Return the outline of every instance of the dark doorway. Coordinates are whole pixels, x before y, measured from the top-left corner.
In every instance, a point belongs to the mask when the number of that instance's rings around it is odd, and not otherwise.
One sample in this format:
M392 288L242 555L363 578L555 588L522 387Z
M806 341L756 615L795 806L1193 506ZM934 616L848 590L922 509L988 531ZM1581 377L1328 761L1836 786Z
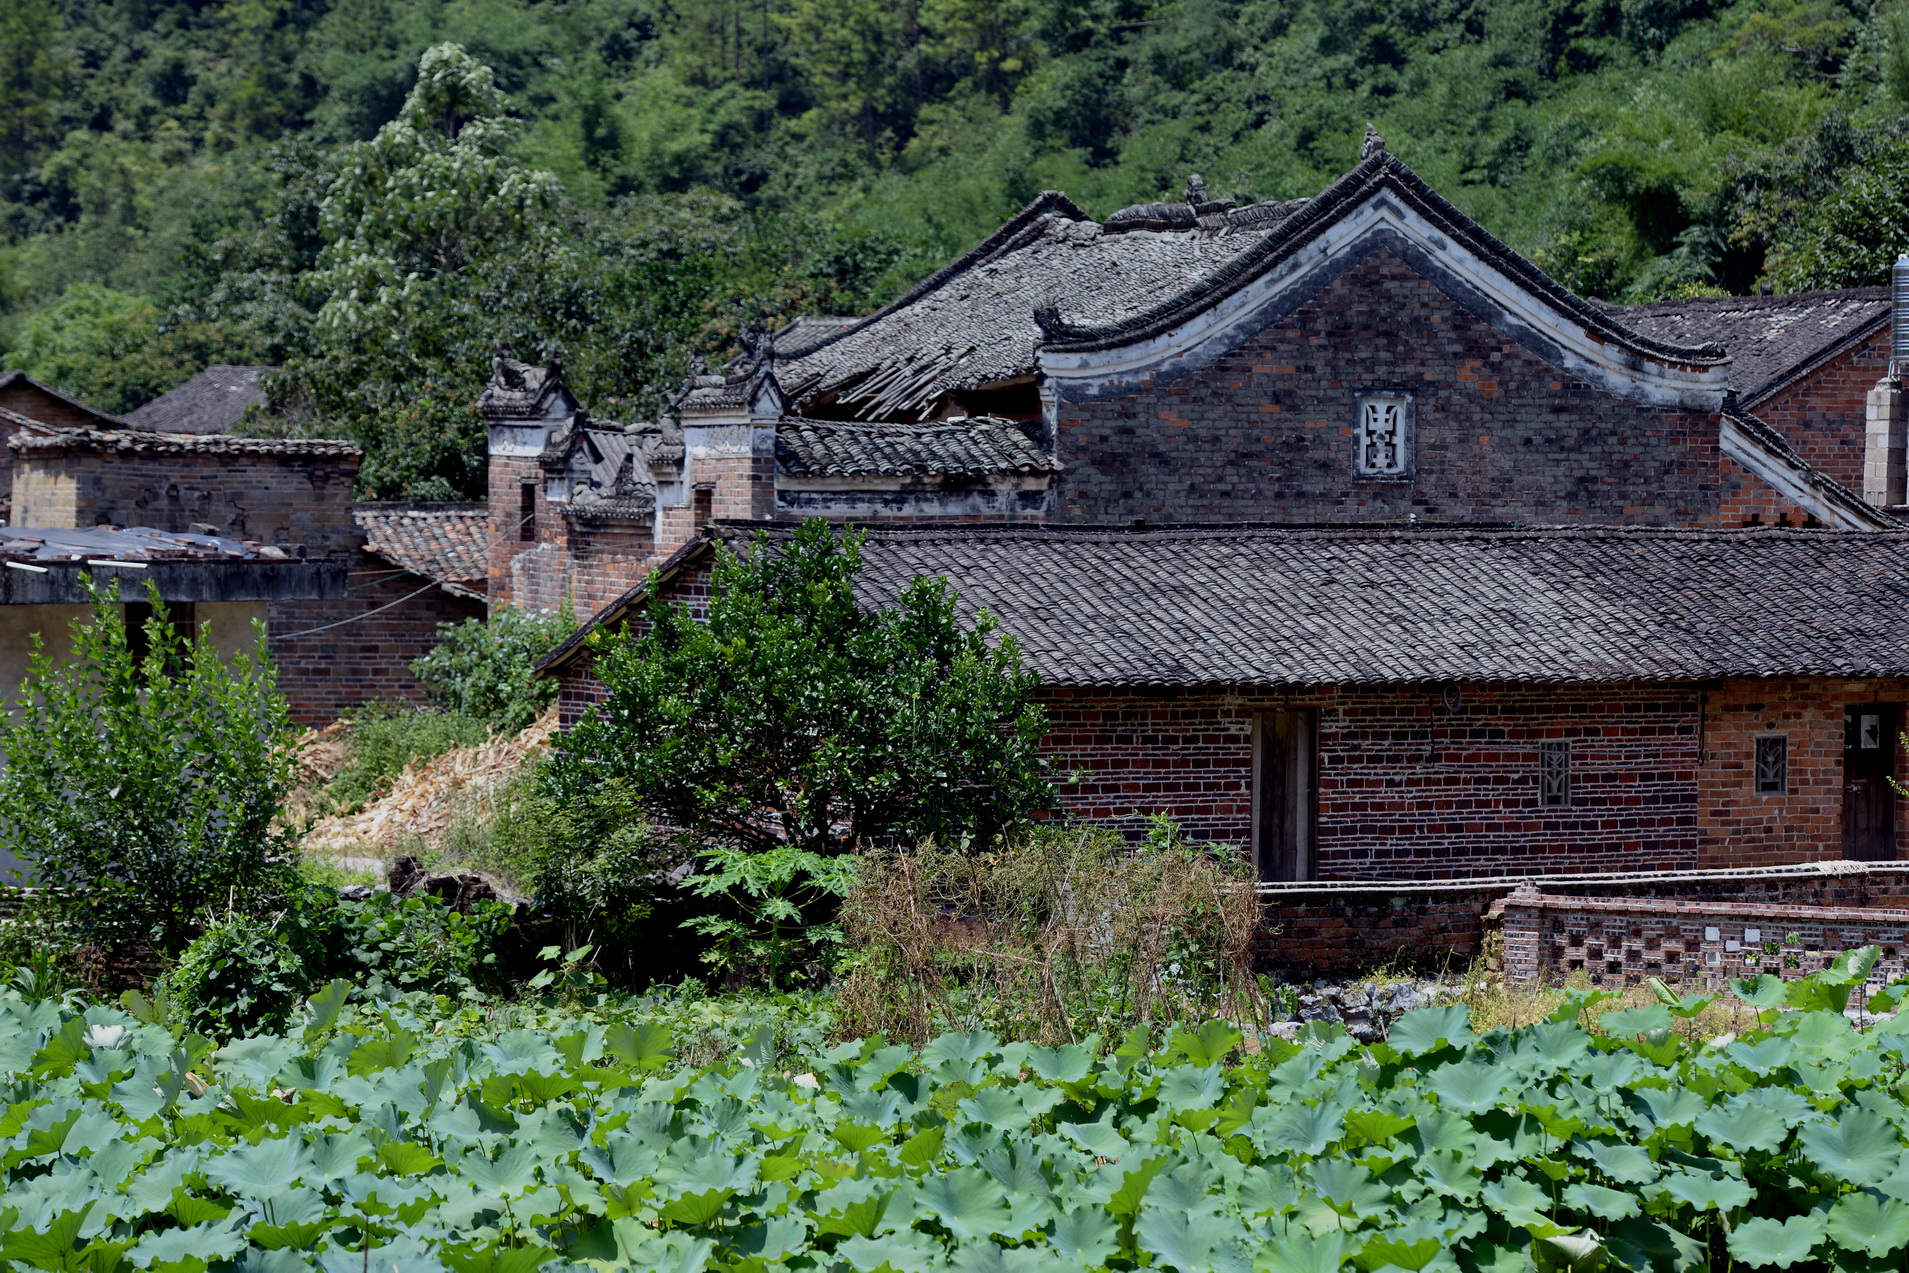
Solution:
M1892 705L1870 704L1847 708L1845 725L1843 829L1844 852L1846 859L1868 861L1892 860L1896 857L1895 792L1890 782L1897 737L1897 711Z
M1317 759L1316 713L1309 708L1264 713L1258 718L1255 805L1257 830L1256 865L1262 880L1305 880L1315 876L1316 782Z

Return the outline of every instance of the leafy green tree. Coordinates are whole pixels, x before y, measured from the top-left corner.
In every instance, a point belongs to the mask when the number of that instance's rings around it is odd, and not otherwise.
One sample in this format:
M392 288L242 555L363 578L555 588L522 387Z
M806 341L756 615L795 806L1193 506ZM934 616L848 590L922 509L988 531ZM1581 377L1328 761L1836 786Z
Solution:
M261 351L261 345L246 330L218 322L188 323L167 328L160 310L150 301L91 284L76 284L68 288L57 303L27 318L4 361L105 411L117 413L134 409L217 362L250 363Z
M486 618L439 626L439 645L410 667L432 701L450 713L486 720L495 731L512 734L530 725L556 697L556 682L535 676L535 664L576 628L572 613L541 614L501 605Z
M1785 290L1846 287L1884 283L1897 256L1909 251L1909 143L1902 143L1872 157L1868 163L1848 174L1842 183L1801 227L1796 240L1780 248L1774 274L1777 284Z
M36 143L48 129L54 117L55 97L64 68L59 53L62 20L57 0L12 0L0 9L0 174L24 171Z
M25 682L1 738L7 763L0 775L0 843L17 856L80 941L110 948L145 942L163 956L181 951L215 907L221 913L255 913L271 905L295 880L293 841L274 821L295 776L286 704L277 692L261 626L252 649L222 660L206 628L193 639L176 632L154 590L152 612L135 640L124 624L113 586L89 581L93 614L73 624L71 658L48 655L37 635Z
M1051 806L1054 794L1039 749L1046 715L1028 700L1036 675L1022 665L1018 644L984 616L965 628L945 581L918 578L890 605L870 608L855 598L862 537L812 519L781 545L760 536L745 553L718 552L706 622L679 606L653 604L640 635L595 637L596 671L608 694L600 707L559 740L547 770L548 787L561 798L587 801L598 784L615 779L653 819L680 831L700 848L768 852L785 846L826 857L888 839L988 842L1036 810Z

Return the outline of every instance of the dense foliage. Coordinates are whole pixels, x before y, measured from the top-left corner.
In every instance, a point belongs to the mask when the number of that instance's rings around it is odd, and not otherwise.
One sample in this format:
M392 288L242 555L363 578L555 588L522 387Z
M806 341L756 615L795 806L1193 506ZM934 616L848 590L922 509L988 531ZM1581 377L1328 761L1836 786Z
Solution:
M439 643L429 654L411 664L411 670L433 702L449 713L485 719L499 733L516 733L529 725L554 701L558 687L553 679L536 677L535 664L559 644L575 627L574 615L566 611L548 615L499 605L486 618L439 626Z
M865 606L855 598L861 535L812 518L782 543L760 536L740 553L718 548L706 617L658 600L647 612L641 633L594 636L594 672L606 690L601 706L556 741L545 784L558 799L587 800L605 781L615 781L655 819L677 829L702 851L735 850L758 854L790 849L828 857L884 839L988 842L1055 798L1037 744L1045 731L1045 714L1027 699L1036 677L1022 665L1018 645L984 617L964 627L952 591L942 579L916 579L888 606Z
M21 860L76 944L114 949L144 943L161 956L178 952L215 909L220 913L254 912L272 905L294 878L290 833L272 824L294 778L285 702L278 696L261 624L252 647L222 659L208 631L178 632L154 589L146 618L129 631L118 601L118 584L88 582L94 605L88 618L70 625L71 650L49 652L36 632L26 677L0 740L7 761L0 773L0 841Z
M357 711L346 723L346 761L325 787L326 808L350 812L387 793L408 766L423 763L457 748L479 745L491 737L489 725L483 717L377 704Z
M1857 955L1745 1036L1694 1042L1674 1028L1687 1003L1601 1014L1583 999L1537 1027L1475 1034L1462 1007L1408 1013L1381 1044L1361 1049L1335 1027L1311 1026L1299 1041L1250 1040L1225 1024L1049 1048L974 1033L942 1035L918 1051L868 1040L782 1057L765 1031L705 1069L680 1065L668 1030L641 1019L577 1020L478 1038L433 1029L403 1006L348 1003L342 984L326 988L290 1032L211 1046L123 1012L0 992L0 1071L11 1100L0 1120L0 1256L21 1268L551 1269L556 1268L937 1270L1130 1269L1299 1273L1333 1270L1623 1269L1893 1267L1909 1247L1908 1115L1899 1096L1909 1019L1858 1031L1836 1007L1867 968ZM1757 980L1742 987L1754 1004L1786 997Z
M294 891L283 910L269 917L235 916L214 923L191 943L159 983L157 994L170 1021L221 1040L284 1027L297 1004L339 977L370 995L413 992L467 1000L494 983L498 943L509 923L509 907L480 899L468 914L450 909L435 897L399 898L381 890L361 899L341 899L329 889L306 887Z
M118 410L216 359L284 363L279 405L288 423L363 437L368 493L470 493L483 483L469 403L498 337L530 357L561 346L588 405L602 416L653 414L693 353L725 353L744 309L772 323L800 312L853 312L892 296L1046 187L1065 188L1096 213L1177 191L1191 170L1233 197L1304 197L1354 162L1364 122L1460 205L1577 288L1608 298L1870 281L1899 240L1909 79L1909 16L1900 4L1821 0L930 0L894 6L877 0L443 0L249 0L245 3L14 0L0 11L0 335L13 360Z

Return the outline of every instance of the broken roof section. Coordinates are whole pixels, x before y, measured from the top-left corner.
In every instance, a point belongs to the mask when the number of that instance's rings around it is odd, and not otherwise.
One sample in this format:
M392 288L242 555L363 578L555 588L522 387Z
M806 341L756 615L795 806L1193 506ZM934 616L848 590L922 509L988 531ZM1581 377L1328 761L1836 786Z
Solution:
M1158 340L1218 309L1279 316L1249 289L1289 291L1296 305L1345 266L1382 244L1392 247L1548 359L1629 393L1654 388L1666 399L1707 395L1712 407L1723 383L1724 349L1712 343L1663 339L1628 326L1609 309L1576 297L1440 196L1370 134L1363 162L1314 198L1237 206L1207 199L1195 178L1185 200L1125 208L1100 225L1059 192L1046 192L988 239L889 305L849 327L814 327L821 337L797 349L778 348L779 383L805 414L865 420L922 420L943 412L951 393L1008 387L1060 369L1037 350L1081 355Z
M1868 339L1887 324L1889 312L1887 288L1875 287L1751 297L1703 297L1657 302L1645 305L1603 307L1629 327L1662 340L1687 344L1713 342L1726 348L1733 358L1730 381L1743 403L1751 405L1856 343Z
M366 536L366 550L415 575L434 582L451 595L482 601L485 597L490 533L488 504L480 502L363 502L353 505L353 519Z
M267 395L261 385L261 376L275 367L215 364L179 385L126 414L123 420L131 427L155 432L204 434L233 432L240 424L248 407L267 403Z
M869 605L890 603L916 577L940 577L950 582L969 621L983 608L1016 640L1044 683L1065 686L1295 687L1465 681L1507 683L1697 681L1720 677L1909 676L1909 532L1604 528L1261 526L1145 529L876 525L867 527L856 594ZM611 605L543 662L548 672L584 653L588 631L630 619L647 601L647 582ZM723 540L739 547L763 530L760 526L720 523L656 573L663 588ZM793 529L771 528L770 543L785 542Z
M1045 338L1034 311L1058 303L1069 313L1113 320L1146 310L1162 290L1211 276L1263 239L1267 226L1255 224L1219 230L1161 233L1139 230L1110 233L1061 193L1045 192L988 239L874 314L827 334L806 348L787 349L778 337L776 374L788 396L811 412L827 406L831 415L867 420L922 420L956 390L985 388L1035 374L1035 350Z
M178 533L144 527L100 528L0 527L0 604L83 604L89 601L77 578L83 571L102 581L117 579L123 601L145 600L148 581L167 602L222 602L333 599L346 595L346 563L341 559L300 560L284 548L215 536Z
M1030 426L1000 418L978 417L921 424L843 422L787 418L777 425L776 454L782 472L799 477L939 476L974 477L1058 472L1063 466L1043 449Z
M27 420L21 430L8 439L7 445L16 451L39 453L69 451L133 453L291 456L313 458L359 458L363 453L354 443L332 439L262 438L214 434L166 433L123 428L110 430L54 427Z

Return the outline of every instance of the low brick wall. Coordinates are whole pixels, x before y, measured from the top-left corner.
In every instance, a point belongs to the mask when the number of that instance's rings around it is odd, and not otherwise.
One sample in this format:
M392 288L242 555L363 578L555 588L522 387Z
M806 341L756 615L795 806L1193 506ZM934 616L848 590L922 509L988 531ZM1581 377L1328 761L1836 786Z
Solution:
M1617 987L1658 975L1672 981L1719 987L1731 978L1766 972L1791 978L1819 971L1840 952L1867 945L1881 946L1882 955L1870 978L1875 984L1903 975L1909 944L1909 909L1779 905L1711 901L1613 900L1553 896L1526 885L1493 906L1486 922L1501 934L1503 967L1508 981L1553 984L1581 974L1597 985Z
M1675 901L1748 905L1770 919L1765 928L1781 927L1775 915L1806 907L1909 910L1909 863L1863 863L1832 861L1766 868L1478 878L1427 882L1333 881L1261 885L1262 927L1254 952L1260 966L1295 973L1341 974L1388 966L1431 972L1462 967L1485 952L1486 914L1522 886L1538 887L1551 896L1629 903L1633 913L1650 914Z

